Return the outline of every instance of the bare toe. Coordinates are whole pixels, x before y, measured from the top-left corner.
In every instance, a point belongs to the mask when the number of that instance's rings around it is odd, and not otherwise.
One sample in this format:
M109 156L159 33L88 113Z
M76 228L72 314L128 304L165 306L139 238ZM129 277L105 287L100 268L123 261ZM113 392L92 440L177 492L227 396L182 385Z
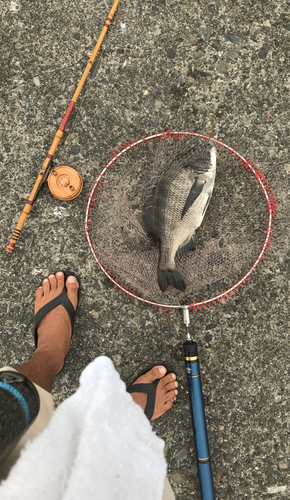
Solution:
M168 374L161 379L159 385L160 383L160 387L163 387L167 385L167 384L172 382L176 380L176 375L173 373L169 373L171 374Z
M156 380L158 379L162 379L165 375L167 370L166 369L164 366L160 365L161 366L156 366L154 367L142 376L139 378L146 377L146 383L152 383ZM137 383L140 383L140 379L139 382Z
M56 275L57 283L57 287L62 291L64 287L64 276L63 272L58 272Z
M50 274L48 280L49 278L50 287L52 291L55 291L57 286L57 282L56 278L54 274Z
M178 394L178 390L177 389L173 389L175 390L172 390L166 393L165 397L166 401L163 402L165 403L167 401L173 400L177 395Z
M171 400L167 400L169 401L166 401L164 405L165 411L167 411L172 408L173 404L173 401Z
M164 389L165 394L170 391L173 390L177 389L178 386L178 382L176 381L172 382L171 382L165 385L164 385L163 389Z
M48 278L44 279L42 286L44 294L45 295L47 295L50 291L50 283L48 279L46 279Z
M72 303L75 310L76 310L77 305L78 301L78 291L79 285L75 277L70 275L66 281L67 294L68 298L71 302Z
M44 293L43 289L44 288L40 286L37 290L36 293L36 299L38 299L38 300L42 298Z

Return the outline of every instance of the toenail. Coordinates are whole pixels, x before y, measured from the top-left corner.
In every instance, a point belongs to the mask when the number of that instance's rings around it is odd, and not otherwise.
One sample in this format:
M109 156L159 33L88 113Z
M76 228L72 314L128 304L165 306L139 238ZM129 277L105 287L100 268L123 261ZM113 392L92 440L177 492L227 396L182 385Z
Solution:
M63 273L62 272L58 272L57 275L58 277L62 277L63 275Z
M44 279L43 283L48 283L48 279Z
M178 383L176 381L174 384L174 387L177 387L178 385Z
M159 370L160 374L164 375L166 372L166 368L164 367L159 367Z
M52 278L56 277L52 274L48 276L50 277L48 278Z
M174 374L172 374L172 379L175 380L176 379L176 375Z
M175 394L177 395L178 394L178 390L174 390Z
M75 283L76 280L75 279L73 276L69 276L68 278L68 282L71 283Z

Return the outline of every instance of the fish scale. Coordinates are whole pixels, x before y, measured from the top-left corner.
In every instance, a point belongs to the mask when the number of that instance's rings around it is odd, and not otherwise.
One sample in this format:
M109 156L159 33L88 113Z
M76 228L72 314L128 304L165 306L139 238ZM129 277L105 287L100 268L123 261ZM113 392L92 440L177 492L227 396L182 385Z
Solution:
M184 205L190 190L190 188L185 192L185 196L179 198L175 206L171 206L167 208L165 216L165 224L167 228L161 247L161 253L163 257L162 262L160 262L160 267L168 266L168 268L173 270L175 266L175 255L180 245L186 240L189 235L193 235L195 231L202 223L203 217L200 215L206 203L208 196L207 194L203 195L201 194L185 215L181 220L181 216ZM172 217L172 213L180 214L180 219Z

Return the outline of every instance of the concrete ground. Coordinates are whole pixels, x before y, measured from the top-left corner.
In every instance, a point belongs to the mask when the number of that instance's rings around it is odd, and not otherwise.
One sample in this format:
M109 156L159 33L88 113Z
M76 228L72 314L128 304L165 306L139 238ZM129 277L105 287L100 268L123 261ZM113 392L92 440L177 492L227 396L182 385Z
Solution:
M290 498L290 456L289 275L289 210L288 206L290 162L288 151L290 133L289 118L289 73L290 3L282 0L195 2L191 0L121 0L114 19L55 157L56 165L70 165L80 172L84 181L83 191L75 201L65 203L53 198L47 187L39 196L12 256L5 249L52 141L111 7L111 1L71 0L49 1L8 0L2 3L0 107L1 161L0 173L1 205L1 363L16 366L31 356L34 347L32 333L34 293L44 276L63 267L80 274L82 290L74 337L64 370L55 381L53 393L57 404L76 390L80 373L89 362L102 353L111 357L122 378L127 381L142 367L154 361L164 360L173 366L180 382L180 391L173 409L154 424L154 430L164 439L169 477L178 500L200 499L182 349L184 329L179 313L168 320L156 309L137 304L118 293L97 267L87 246L83 224L87 197L91 184L115 146L124 140L168 129L201 131L215 136L241 151L263 168L278 198L278 211L272 249L248 285L231 300L191 316L201 360L203 386L216 495L219 500Z

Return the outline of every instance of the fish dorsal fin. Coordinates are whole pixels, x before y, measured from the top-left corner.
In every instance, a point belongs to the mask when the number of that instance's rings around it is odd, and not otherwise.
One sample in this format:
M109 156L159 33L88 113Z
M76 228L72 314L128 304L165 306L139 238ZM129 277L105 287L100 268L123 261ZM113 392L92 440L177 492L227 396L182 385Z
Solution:
M154 217L154 198L155 190L154 188L152 195L148 197L148 198L145 203L144 224L146 233L148 235L152 242L157 243L159 239L156 230L155 222Z
M187 198L182 212L181 219L182 219L188 210L193 204L195 202L202 191L205 181L202 180L197 177L196 177Z
M185 254L196 249L196 235L194 234L181 245L179 247L177 251L176 255L180 256Z

